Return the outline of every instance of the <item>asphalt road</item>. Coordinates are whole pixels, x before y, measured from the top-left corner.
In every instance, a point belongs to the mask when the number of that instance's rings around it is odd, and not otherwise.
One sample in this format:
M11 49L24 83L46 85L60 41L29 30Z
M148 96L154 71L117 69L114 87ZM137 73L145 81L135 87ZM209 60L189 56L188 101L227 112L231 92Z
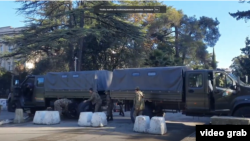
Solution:
M129 113L127 112L125 117L121 117L117 114L119 113L115 113L114 121L108 123L107 127L98 128L90 127L79 127L77 124L77 120L62 120L60 124L54 125L36 125L31 122L24 123L20 124L5 124L0 127L0 140L3 141L98 141L124 141L128 140L133 141L137 141L141 140L146 141L181 141L187 136L191 134L195 131L195 125L199 124L203 124L209 122L209 118L197 118L189 117L182 115L179 113L172 114L170 113L166 113L167 134L163 135L155 135L143 133L139 133L133 132L133 125L129 118ZM3 120L3 118L13 118L14 114L3 111L0 116L0 120Z

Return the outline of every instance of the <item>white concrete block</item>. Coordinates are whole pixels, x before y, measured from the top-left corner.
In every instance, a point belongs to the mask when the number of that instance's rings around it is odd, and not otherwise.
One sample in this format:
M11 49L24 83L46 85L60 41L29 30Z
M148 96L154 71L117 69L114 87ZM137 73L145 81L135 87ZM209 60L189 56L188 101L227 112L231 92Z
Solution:
M93 113L91 121L92 126L95 127L102 127L107 125L107 118L105 113L103 112L97 112Z
M34 124L42 124L49 125L56 124L60 123L60 116L58 111L36 111L33 121Z
M43 124L50 125L55 124L59 124L60 122L60 115L58 111L47 111L43 120Z
M147 131L149 128L150 120L149 116L137 116L135 121L133 130L136 132L147 132Z
M0 110L7 110L7 99L0 99L0 105L2 105Z
M14 123L22 123L24 120L23 116L24 118L23 113L23 109L17 109L16 108L15 113Z
M162 135L166 133L167 131L167 129L165 119L164 117L152 117L150 121L149 130L148 128L148 133L154 134L158 134Z
M92 112L81 112L80 115L78 122L78 125L81 126L91 126L92 125L91 121L93 114Z

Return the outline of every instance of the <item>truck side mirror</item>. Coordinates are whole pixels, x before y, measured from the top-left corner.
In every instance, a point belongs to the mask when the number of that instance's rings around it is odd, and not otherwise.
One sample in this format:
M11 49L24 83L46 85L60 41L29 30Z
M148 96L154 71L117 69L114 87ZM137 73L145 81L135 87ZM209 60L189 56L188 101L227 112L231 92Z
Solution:
M19 85L19 80L15 80L15 86Z

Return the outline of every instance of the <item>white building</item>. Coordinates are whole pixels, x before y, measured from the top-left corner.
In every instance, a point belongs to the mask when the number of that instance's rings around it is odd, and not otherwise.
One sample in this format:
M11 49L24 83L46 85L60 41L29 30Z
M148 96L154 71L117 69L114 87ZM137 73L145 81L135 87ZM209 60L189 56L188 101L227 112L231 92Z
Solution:
M0 54L7 53L7 52L11 52L13 48L13 46L9 46L4 44L3 39L2 41L3 36L7 35L8 36L13 36L17 35L20 31L24 29L23 27L14 28L10 26L6 26L8 27L0 27ZM18 60L12 57L8 59L0 59L0 67L4 68L8 71L14 72L12 71L14 70L16 63L15 65L16 60L17 62ZM27 62L24 64L27 69L31 69L34 68L34 63Z

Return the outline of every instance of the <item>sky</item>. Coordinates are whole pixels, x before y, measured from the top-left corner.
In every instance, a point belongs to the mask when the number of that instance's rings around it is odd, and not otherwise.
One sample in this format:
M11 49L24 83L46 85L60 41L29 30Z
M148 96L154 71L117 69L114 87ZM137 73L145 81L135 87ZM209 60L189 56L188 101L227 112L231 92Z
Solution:
M168 6L172 6L178 10L182 10L185 15L191 16L195 16L198 18L202 16L205 16L213 18L217 18L220 23L219 29L221 36L216 44L214 48L215 48L216 58L218 62L218 68L228 68L232 63L232 59L237 56L241 54L240 49L245 46L245 39L249 36L250 26L250 21L248 22L241 20L238 21L234 18L229 15L229 12L233 13L238 11L243 11L250 10L250 4L244 3L243 4L236 1L163 1ZM21 27L25 25L24 23L25 17L16 13L16 8L21 6L13 1L0 1L0 27L8 26L15 27ZM208 51L212 53L212 48L209 48Z

